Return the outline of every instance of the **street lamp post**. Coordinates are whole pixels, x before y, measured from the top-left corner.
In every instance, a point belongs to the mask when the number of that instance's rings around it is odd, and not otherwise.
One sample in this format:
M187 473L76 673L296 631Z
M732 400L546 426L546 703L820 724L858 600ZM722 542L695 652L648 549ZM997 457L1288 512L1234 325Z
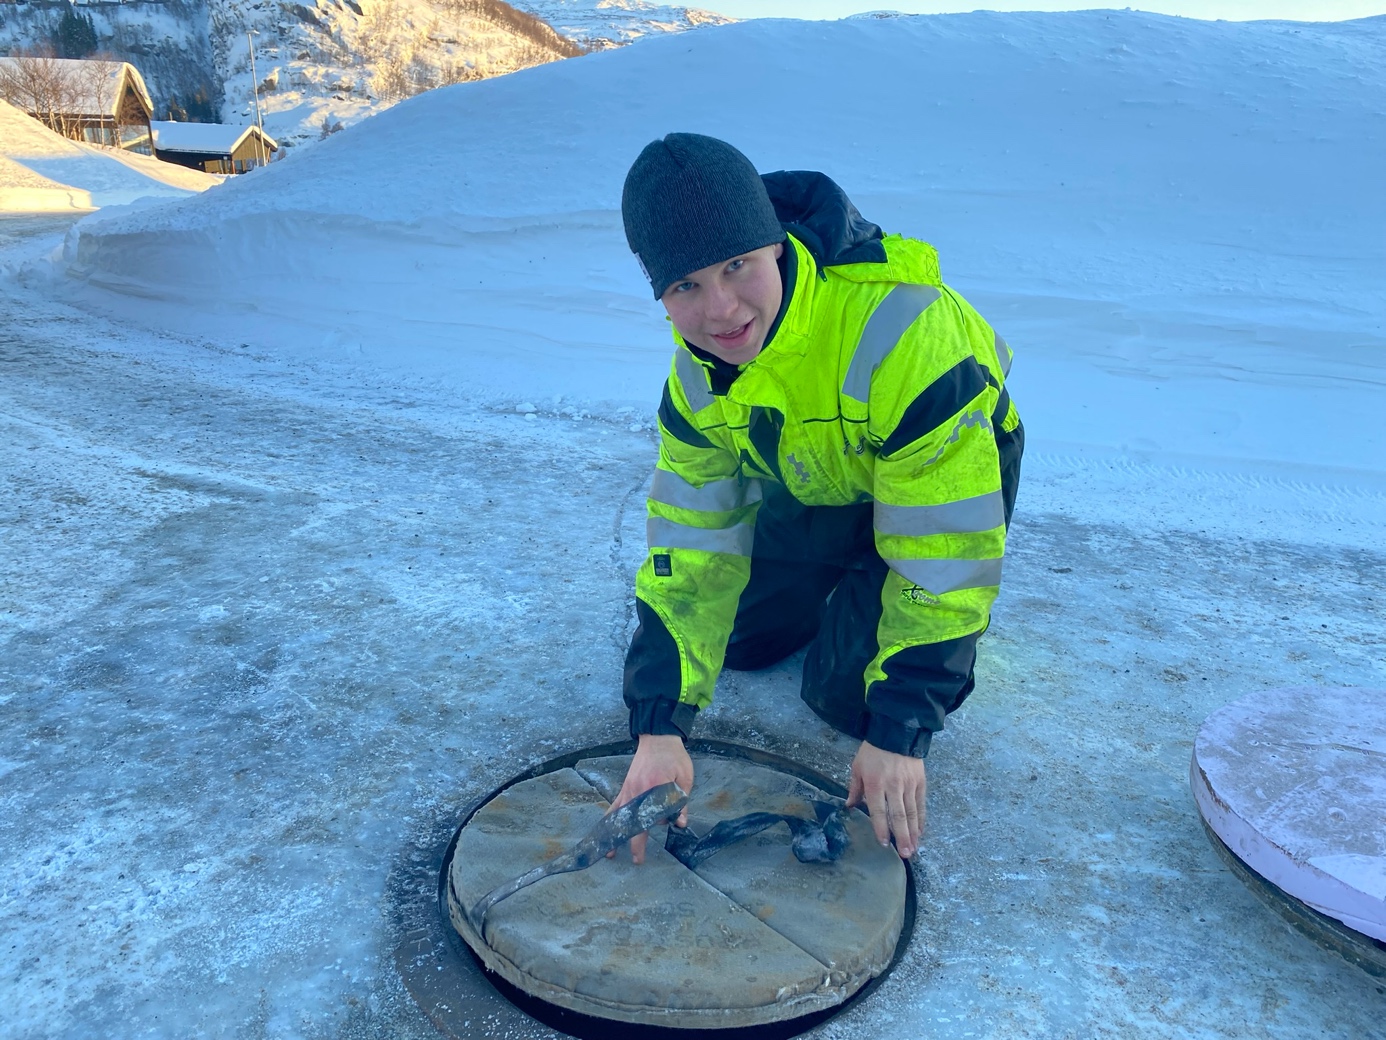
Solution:
M257 141L257 146L260 156L261 167L267 163L264 148L263 127L258 96L258 79L256 74L252 35L253 31L247 31L247 39L249 47L250 63L250 68L252 76L252 95L257 127L259 134Z

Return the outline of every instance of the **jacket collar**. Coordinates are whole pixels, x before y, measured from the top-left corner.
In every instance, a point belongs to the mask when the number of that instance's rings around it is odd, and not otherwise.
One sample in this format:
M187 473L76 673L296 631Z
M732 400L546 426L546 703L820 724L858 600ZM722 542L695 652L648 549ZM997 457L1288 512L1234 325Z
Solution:
M805 244L821 268L862 263L881 263L886 261L882 229L862 216L841 187L823 173L810 171L780 171L763 175L762 180L782 226Z

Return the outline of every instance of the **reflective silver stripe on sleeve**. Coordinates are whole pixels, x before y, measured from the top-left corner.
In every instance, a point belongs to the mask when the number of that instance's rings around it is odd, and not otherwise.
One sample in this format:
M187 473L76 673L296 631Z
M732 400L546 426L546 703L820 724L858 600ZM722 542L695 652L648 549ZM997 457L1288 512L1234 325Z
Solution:
M655 501L679 508L709 512L725 512L759 501L761 497L759 480L740 481L734 478L714 481L697 488L675 473L656 468L649 498Z
M747 557L751 555L754 537L754 523L744 523L721 529L705 529L677 523L661 517L649 517L646 522L647 540L649 548L678 548L717 552Z
M906 506L890 505L877 501L874 507L874 528L880 533L889 535L920 536L948 533L983 533L1004 525L1004 503L1000 490L991 493L940 505Z
M896 286L877 306L866 324L843 383L843 394L863 403L868 401L872 375L911 325L941 294L938 288L925 285L901 284Z
M686 398L694 414L713 403L713 396L709 388L706 371L685 347L678 347L676 351L676 370Z
M998 334L994 332L996 353L1002 370L1003 378L1008 377L1014 357L1013 352L1005 340Z
M952 592L969 589L996 586L1000 584L1003 560L998 558L982 560L913 559L905 560L890 559L885 561L891 568L908 580L937 596Z

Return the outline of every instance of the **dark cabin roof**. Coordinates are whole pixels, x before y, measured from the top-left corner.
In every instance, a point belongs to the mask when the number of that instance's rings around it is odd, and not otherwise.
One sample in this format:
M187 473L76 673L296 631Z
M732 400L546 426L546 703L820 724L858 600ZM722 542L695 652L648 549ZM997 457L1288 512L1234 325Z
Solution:
M213 123L197 123L174 121L151 121L155 150L224 156L232 154L251 134L260 133L267 148L278 151L279 144L253 124L247 126Z

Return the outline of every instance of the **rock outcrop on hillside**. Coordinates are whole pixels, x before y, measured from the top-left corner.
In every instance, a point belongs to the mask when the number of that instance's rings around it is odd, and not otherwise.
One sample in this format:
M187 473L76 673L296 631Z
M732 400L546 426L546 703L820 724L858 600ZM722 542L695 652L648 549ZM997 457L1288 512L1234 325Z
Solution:
M226 89L225 120L238 123L254 119L257 97L267 131L287 144L316 139L396 102L437 86L494 76L584 52L542 21L495 0L208 0L213 52ZM251 71L250 40L254 40L254 80Z

